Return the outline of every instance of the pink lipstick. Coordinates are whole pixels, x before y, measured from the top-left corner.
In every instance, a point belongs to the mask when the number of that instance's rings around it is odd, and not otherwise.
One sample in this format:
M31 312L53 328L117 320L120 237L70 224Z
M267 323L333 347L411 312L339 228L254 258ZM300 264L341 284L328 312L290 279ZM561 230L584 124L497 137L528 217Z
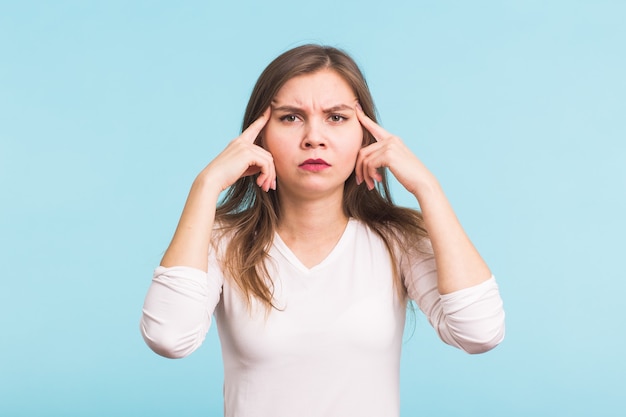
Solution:
M300 164L299 167L304 170L314 172L319 172L331 166L327 162L322 159L307 159L307 160Z

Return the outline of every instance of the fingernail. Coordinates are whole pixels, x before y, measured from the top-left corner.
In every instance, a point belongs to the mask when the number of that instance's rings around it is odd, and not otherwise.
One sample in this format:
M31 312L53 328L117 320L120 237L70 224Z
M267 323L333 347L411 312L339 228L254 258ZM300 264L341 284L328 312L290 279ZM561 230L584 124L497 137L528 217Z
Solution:
M273 180L271 186L272 189L275 190L276 190L276 185L277 187L276 180Z
M356 103L356 108L362 111L362 108L359 102Z

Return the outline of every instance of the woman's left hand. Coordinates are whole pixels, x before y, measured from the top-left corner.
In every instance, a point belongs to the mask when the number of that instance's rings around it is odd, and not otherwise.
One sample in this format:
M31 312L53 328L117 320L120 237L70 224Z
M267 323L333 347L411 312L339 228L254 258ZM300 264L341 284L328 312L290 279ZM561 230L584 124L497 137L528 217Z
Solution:
M373 190L376 181L383 181L378 168L387 167L401 184L417 198L421 184L435 180L430 172L421 162L406 146L400 138L389 133L366 115L359 105L356 105L356 114L362 126L373 135L376 141L360 150L357 158L355 170L357 183L365 182L369 190Z
M415 196L419 203L425 227L428 232L437 264L438 288L441 295L479 284L491 277L491 272L465 233L436 179L414 154L402 143L401 139L389 133L364 114L357 104L356 114L362 126L374 136L376 142L361 149L357 158L355 171L358 183L365 181L370 190L374 188L375 182L383 180L376 169L386 166L404 187Z

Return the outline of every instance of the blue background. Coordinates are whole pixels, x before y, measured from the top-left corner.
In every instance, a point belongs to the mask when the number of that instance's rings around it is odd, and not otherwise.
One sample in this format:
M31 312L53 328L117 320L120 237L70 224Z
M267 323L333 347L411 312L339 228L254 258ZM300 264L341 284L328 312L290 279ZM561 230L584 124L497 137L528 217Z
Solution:
M0 416L89 416L134 415L221 416L222 367L216 331L212 329L205 344L189 358L173 361L158 357L145 346L137 329L141 308L151 275L171 237L193 177L238 133L247 98L260 72L277 54L302 43L319 42L347 49L361 65L375 97L384 128L402 137L440 179L464 226L498 278L507 313L507 338L501 346L486 355L470 356L442 344L420 313L408 325L402 368L402 408L404 416L625 416L626 359L624 244L626 201L626 1L343 1L289 2L270 0L261 2L72 1L0 2ZM396 200L413 207L415 202L396 186Z

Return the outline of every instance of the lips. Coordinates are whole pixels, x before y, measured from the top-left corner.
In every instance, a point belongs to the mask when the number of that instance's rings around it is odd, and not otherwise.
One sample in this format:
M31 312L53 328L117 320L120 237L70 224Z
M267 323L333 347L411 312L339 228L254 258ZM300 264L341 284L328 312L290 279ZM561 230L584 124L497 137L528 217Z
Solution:
M313 171L315 172L323 170L331 166L331 165L322 159L307 159L307 160L300 164L299 167L305 170L309 171Z
M322 165L331 166L327 162L322 159L308 159L299 166L311 164L316 165Z

